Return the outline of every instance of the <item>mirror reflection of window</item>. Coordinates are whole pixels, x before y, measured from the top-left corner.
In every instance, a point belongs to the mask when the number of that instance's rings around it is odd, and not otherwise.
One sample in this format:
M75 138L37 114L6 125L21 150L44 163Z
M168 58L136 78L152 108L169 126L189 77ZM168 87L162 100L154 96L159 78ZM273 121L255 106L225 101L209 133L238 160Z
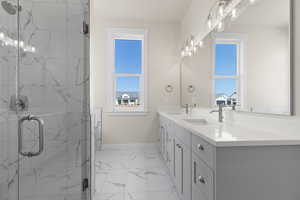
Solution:
M225 105L230 105L237 104L240 99L239 96L240 81L239 70L240 72L239 55L240 47L239 42L235 41L236 42L224 40L225 41L219 40L214 44L214 60L215 66L214 64L213 84L214 88L213 95L214 93L213 100L214 100L213 104L216 105L222 104Z

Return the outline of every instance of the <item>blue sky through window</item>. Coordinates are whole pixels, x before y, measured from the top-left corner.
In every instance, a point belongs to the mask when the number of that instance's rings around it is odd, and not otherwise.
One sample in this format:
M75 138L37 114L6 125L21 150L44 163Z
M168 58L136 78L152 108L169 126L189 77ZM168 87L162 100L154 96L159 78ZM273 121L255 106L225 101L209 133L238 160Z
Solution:
M232 95L235 91L236 93L236 79L215 79L215 94L224 94L228 96Z
M233 76L237 75L237 45L235 44L216 44L216 58L215 71L215 75L224 75Z
M236 76L237 74L237 45L235 44L216 44L215 49L215 56L216 54L215 61L215 75L220 76ZM236 79L228 78L217 78L219 79L215 79L215 94L217 95L224 94L228 96L232 95L232 93L236 92L237 86Z
M139 90L139 77L117 77L116 83L117 87L117 92L138 92Z
M142 41L140 40L115 40L115 73L126 74L140 74L142 71Z
M115 40L115 73L122 74L141 74L142 72L142 41L140 40ZM138 92L139 90L139 77L117 77L116 83L117 87L116 86L117 92Z

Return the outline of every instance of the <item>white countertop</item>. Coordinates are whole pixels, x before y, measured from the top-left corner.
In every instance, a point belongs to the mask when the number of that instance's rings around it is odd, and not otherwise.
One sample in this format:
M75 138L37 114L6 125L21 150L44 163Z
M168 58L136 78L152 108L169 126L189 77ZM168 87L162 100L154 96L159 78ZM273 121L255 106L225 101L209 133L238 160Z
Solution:
M219 147L242 146L269 146L296 145L300 145L300 128L298 132L293 131L279 132L273 131L269 131L265 128L261 128L257 127L251 128L244 126L240 125L236 125L232 123L220 123L211 117L204 113L203 114L199 113L195 115L177 114L170 112L162 112L162 111L158 114L174 122L178 125L188 130L193 134L201 137L208 142L213 145ZM209 123L205 125L196 125L183 120L187 118L206 119Z

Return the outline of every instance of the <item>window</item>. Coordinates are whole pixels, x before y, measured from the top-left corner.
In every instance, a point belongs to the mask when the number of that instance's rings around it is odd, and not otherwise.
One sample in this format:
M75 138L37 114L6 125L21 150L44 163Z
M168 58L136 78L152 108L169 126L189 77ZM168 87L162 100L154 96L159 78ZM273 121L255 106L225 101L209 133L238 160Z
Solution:
M239 40L217 39L214 45L214 59L213 90L214 88L213 95L213 105L224 104L230 105L235 104L241 104L240 94L241 82L240 78L241 64L240 60L241 50L241 43Z
M111 92L107 93L110 94L109 103L111 107L112 112L146 112L146 78L145 45L146 33L144 30L118 29L114 29L109 31L110 58L109 73L110 79L111 88Z

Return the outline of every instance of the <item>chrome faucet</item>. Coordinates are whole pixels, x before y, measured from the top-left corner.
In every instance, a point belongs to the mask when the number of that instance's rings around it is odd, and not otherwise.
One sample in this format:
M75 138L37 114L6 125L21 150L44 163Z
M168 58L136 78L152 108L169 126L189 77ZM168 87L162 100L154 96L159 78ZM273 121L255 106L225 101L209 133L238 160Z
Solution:
M218 105L218 110L213 110L210 112L211 114L217 112L218 112L219 116L218 122L219 121L221 123L222 123L224 119L223 112L223 108L227 105L219 104Z
M236 106L238 105L234 104L232 105L218 104L218 110L213 110L209 113L213 113L218 112L219 114L219 119L218 121L222 123L224 120L223 112L223 108L227 107L231 107L234 112L236 110Z
M185 107L185 113L188 114L189 114L189 104L186 104Z
M191 114L193 109L193 108L197 108L197 104L192 105L188 104L186 104L185 107L185 113L187 114Z

